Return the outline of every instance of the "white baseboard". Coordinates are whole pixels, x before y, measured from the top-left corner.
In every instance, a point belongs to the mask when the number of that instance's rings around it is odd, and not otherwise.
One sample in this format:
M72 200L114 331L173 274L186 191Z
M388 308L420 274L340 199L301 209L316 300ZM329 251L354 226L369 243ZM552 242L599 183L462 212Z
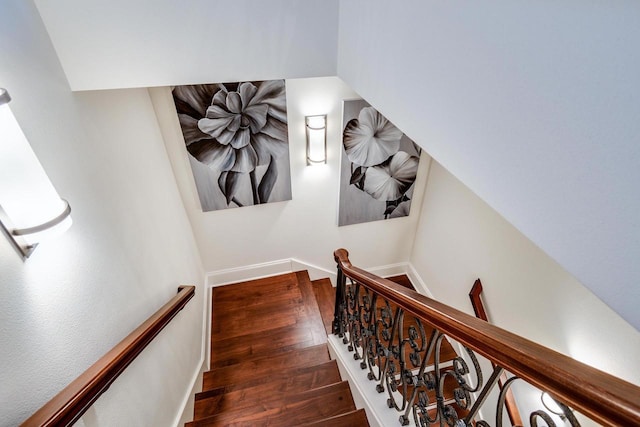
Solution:
M206 274L207 282L207 286L215 287L229 284L239 282L257 279L292 272L292 266L291 259L283 259L268 262L238 267L214 271Z
M335 286L337 275L336 271L333 271L307 263L303 261L298 260L291 257L292 271L296 271L307 270L312 281L324 278L329 278L333 286Z
M289 258L262 263L220 270L210 272L206 274L206 280L208 287L214 287L261 278L303 270L307 270L311 280L315 280L323 278L329 278L335 286L336 272L293 258Z
M419 275L416 270L411 263L407 263L407 271L406 273L412 283L416 289L417 292L426 296L433 299L433 295L426 284Z
M208 287L214 287L261 278L303 270L307 270L311 280L315 280L323 278L329 278L335 287L337 275L335 271L322 267L294 258L290 258L214 271L206 273L206 282ZM364 268L368 271L381 277L388 277L397 275L406 274L412 282L417 287L419 292L424 293L428 296L432 296L430 292L411 264L406 262L398 263L374 267Z
M396 263L387 265L375 267L365 268L364 269L376 275L384 278L403 274L407 274L408 263Z
M179 413L177 414L173 424L174 427L184 426L186 422L193 421L195 394L202 390L202 377L208 366L206 363L204 356L202 356L199 364L190 382L190 387L181 404Z

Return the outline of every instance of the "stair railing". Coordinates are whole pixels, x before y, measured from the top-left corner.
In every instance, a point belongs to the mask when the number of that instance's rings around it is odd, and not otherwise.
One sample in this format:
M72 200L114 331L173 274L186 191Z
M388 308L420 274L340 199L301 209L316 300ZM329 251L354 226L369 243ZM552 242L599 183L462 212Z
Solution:
M195 294L195 286L180 286L175 296L112 349L30 417L22 423L20 427L65 427L73 425L109 387L116 379L145 348L184 307Z
M488 322L488 318L481 296L483 289L480 279L477 279L474 283L470 292L469 295L474 312L477 318ZM505 408L512 425L523 425L521 418L512 390L507 390L505 393ZM508 379L507 375L504 371L498 380L498 386L501 391ZM492 362L492 367L494 370L496 366Z
M352 265L344 248L334 251L338 272L333 333L341 337L363 369L368 369L368 379L376 383L377 392L388 392L387 405L399 412L401 425L407 425L412 418L418 426L440 425L489 427L489 421L477 419L480 409L489 402L488 397L503 373L510 373L499 394L495 416L495 425L502 426L506 395L516 381L522 380L547 393L557 402L564 420L573 426L579 426L574 410L603 425L618 426L640 425L640 388L634 385L474 317ZM445 363L440 357L444 339L452 339L463 346L465 354ZM550 426L556 425L551 415L542 408L529 413L529 421L533 427L543 422ZM476 353L491 361L495 366L485 382ZM469 368L469 364L473 365L474 373Z

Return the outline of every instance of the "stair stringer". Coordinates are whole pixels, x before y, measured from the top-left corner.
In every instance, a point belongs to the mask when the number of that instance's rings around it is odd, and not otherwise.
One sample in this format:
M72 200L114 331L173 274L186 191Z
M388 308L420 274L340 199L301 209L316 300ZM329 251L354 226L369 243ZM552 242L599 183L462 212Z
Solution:
M336 360L338 365L341 377L349 382L355 404L358 409L364 409L366 413L368 421L371 427L380 427L399 426L399 414L394 410L389 409L387 405L388 392L378 393L375 389L375 383L367 379L368 370L364 370L360 368L360 361L353 358L353 353L348 351L342 341L342 339L335 335L329 335L327 342L331 359ZM412 420L409 425L415 426Z

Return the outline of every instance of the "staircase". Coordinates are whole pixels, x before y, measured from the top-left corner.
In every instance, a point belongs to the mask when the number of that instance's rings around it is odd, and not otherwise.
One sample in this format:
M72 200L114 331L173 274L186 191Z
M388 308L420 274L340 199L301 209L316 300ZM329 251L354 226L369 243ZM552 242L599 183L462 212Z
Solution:
M186 427L221 426L355 426L369 426L364 410L356 408L347 382L341 380L336 362L330 360L327 345L327 338L333 316L333 289L328 281L310 282L307 272L297 272L213 289L213 311L211 341L211 370L204 374L202 391L195 396L194 421L187 423ZM316 293L320 298L320 305L326 314L323 320L316 299Z

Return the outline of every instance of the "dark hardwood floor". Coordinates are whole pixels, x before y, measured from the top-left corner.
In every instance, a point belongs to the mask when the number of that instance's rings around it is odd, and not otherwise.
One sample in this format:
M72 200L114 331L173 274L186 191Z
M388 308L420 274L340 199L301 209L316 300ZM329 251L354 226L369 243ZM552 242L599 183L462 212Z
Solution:
M211 426L368 426L364 411L356 409L348 384L341 380L335 361L330 361L327 346L327 332L316 299L316 285L311 282L306 272L298 272L214 288L211 340L211 370L204 374L203 391L195 396L194 421L186 424L190 427ZM323 299L321 305L328 305Z

